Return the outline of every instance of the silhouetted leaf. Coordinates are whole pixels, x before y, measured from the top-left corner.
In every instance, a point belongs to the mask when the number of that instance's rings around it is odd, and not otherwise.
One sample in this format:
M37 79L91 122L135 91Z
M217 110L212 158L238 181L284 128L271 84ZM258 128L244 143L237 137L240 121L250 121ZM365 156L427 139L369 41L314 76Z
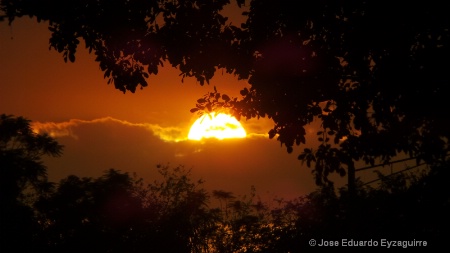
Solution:
M230 101L230 97L228 95L224 94L222 95L222 99L226 102Z
M240 93L243 97L244 96L248 95L249 92L247 88L244 88L244 89L240 91Z
M291 146L288 146L287 148L287 152L290 153L292 153L293 149Z
M269 138L271 139L276 135L276 131L272 129L267 133L269 134Z
M69 56L70 63L71 61L72 63L75 62L75 56L73 52L70 52L68 56Z

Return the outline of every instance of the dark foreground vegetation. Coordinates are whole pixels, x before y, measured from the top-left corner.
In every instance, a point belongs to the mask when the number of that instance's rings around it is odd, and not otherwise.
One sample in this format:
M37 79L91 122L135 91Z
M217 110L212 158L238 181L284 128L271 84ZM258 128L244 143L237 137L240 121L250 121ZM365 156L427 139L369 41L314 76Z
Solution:
M219 190L208 192L202 186L203 181L192 179L189 170L181 166L157 165L160 177L149 183L136 176L113 169L107 170L99 178L81 178L75 175L68 176L57 183L47 182L46 169L41 160L42 155L60 155L63 147L48 136L33 133L25 118L2 115L0 121L0 143L1 231L0 252L7 252L307 252L324 247L310 247L310 239L337 241L342 244L342 238L359 242L366 240L379 242L377 247L351 247L359 251L385 251L387 247L381 245L382 240L412 242L417 246L391 246L390 251L405 251L404 247L425 251L445 244L449 234L450 192L446 183L449 177L449 164L445 163L409 174L380 175L380 184L370 187L359 184L356 195L348 194L347 188L338 189L328 186L324 186L309 194L292 200L275 200L271 203L260 202L254 188L245 196L235 196L230 192ZM427 241L427 247L417 247L418 241Z

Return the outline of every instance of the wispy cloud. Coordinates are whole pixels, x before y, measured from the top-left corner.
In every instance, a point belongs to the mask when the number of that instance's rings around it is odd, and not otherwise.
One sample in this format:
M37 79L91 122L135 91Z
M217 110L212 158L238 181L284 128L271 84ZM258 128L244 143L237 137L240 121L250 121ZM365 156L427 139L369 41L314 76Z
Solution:
M167 127L161 126L157 124L143 123L134 123L124 120L117 119L110 117L105 117L91 120L73 119L68 120L70 121L58 122L34 122L32 125L33 130L37 133L47 133L53 137L63 137L68 136L73 138L78 139L74 129L79 126L83 125L105 123L116 123L127 126L143 128L151 132L162 140L168 142L177 142L182 141L187 139L187 135L185 130L179 127Z

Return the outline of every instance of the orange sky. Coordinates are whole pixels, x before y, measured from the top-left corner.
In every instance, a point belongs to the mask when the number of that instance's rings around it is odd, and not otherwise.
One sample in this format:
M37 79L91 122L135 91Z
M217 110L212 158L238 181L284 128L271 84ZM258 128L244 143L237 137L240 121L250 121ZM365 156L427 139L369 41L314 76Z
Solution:
M197 115L188 111L195 106L196 100L216 86L220 92L224 92L232 96L237 96L241 88L248 84L244 81L238 81L233 76L216 74L210 85L202 87L193 79L185 80L182 85L178 70L168 67L161 69L158 75L149 77L149 86L134 93L124 94L107 84L93 56L88 54L81 43L74 63L64 63L62 56L55 51L49 51L49 33L45 24L39 24L28 18L16 19L10 28L6 22L0 23L0 112L25 117L33 121L40 129L52 132L61 144L65 145L64 155L58 159L46 159L52 181L73 173L79 176L98 176L102 171L112 168L132 172L151 180L155 173L156 163L182 165L192 169L193 177L205 179L207 188L233 191L236 195L248 193L251 185L255 186L258 194L268 196L296 197L315 189L314 181L309 169L301 165L297 158L300 147L290 154L276 141L263 136L239 140L195 142L189 141L172 142L166 136L187 136L190 125L195 121ZM248 133L266 134L272 123L267 120L242 120L242 124Z

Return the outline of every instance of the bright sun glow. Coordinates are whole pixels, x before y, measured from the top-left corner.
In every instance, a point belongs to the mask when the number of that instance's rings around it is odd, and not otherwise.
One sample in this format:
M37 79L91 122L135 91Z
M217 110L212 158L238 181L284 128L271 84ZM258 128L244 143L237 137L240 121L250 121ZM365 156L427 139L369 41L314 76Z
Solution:
M205 114L195 121L191 128L189 132L188 139L193 140L200 140L203 138L216 138L221 140L227 138L242 138L246 137L246 132L242 126L237 119L232 116L222 113L215 114L214 112L210 114Z

